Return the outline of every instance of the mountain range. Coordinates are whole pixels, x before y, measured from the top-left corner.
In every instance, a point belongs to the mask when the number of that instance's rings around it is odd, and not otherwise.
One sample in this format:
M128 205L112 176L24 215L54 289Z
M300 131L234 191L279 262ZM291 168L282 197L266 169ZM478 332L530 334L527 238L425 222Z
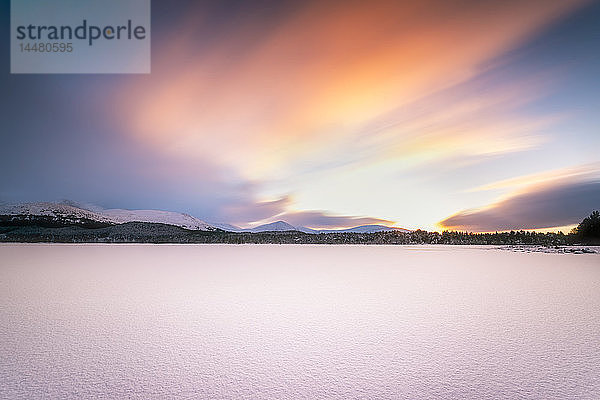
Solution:
M337 230L327 229L321 230L304 227L296 227L284 221L278 221L244 229L227 223L209 223L187 214L168 211L152 210L105 209L91 205L85 205L69 201L64 201L59 203L43 202L15 204L11 205L0 204L0 221L24 223L42 222L52 225L78 225L94 227L100 227L133 222L141 222L158 223L175 226L190 230L213 231L218 229L231 232L277 232L298 231L311 234L330 233L369 233L389 231L410 232L410 230L382 225L363 225L350 228Z

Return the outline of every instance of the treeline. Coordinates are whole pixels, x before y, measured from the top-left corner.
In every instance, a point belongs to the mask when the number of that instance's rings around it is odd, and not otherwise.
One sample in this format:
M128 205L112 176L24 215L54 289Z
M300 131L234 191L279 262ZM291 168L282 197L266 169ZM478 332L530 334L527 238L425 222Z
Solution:
M220 231L192 231L168 225L147 223L128 223L104 228L93 229L78 227L53 228L49 227L5 227L0 230L0 241L9 242L47 242L70 243L217 243L240 244L355 244L392 245L415 244L490 245L534 245L557 246L577 243L574 236L557 233L516 232L479 234L463 232L430 232L419 230L411 232L343 233L310 234L294 231L283 232L239 233Z
M462 232L452 232L448 231L440 233L418 230L410 232L347 233L308 234L298 233L283 234L279 233L239 234L227 237L226 243L296 243L319 244L379 244L383 245L436 244L461 245L531 245L558 246L578 243L573 236L560 233L542 233L519 231L500 233L488 233L482 234Z
M29 221L28 225L19 224L15 225L8 221L0 221L0 242L46 242L69 243L213 243L240 244L363 244L386 245L426 244L471 245L526 245L559 246L578 244L600 244L600 214L596 211L581 222L578 227L568 234L559 233L542 233L527 231L519 231L488 233L477 233L446 231L441 233L418 230L410 232L344 233L332 233L310 234L296 231L251 233L247 232L235 233L218 230L210 231L193 231L170 225L134 222L104 227L76 226L66 226L58 227L42 222L40 226Z

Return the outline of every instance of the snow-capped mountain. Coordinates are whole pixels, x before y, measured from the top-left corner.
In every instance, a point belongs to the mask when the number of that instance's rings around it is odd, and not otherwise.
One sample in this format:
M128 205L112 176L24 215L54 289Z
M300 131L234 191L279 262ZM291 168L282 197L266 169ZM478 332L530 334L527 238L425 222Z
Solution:
M269 223L245 230L246 231L255 233L257 232L278 231L282 232L283 231L295 231L299 229L291 225L284 221L277 221L275 222Z
M110 224L120 224L130 222L143 222L160 223L177 226L187 229L194 230L214 230L212 226L201 220L187 214L166 211L154 210L134 210L112 209L104 209L97 207L90 209L86 209L71 202L55 203L45 202L29 203L13 205L0 205L0 215L13 216L26 220L41 217L49 218L57 222L77 223L88 222L94 222Z
M66 204L45 202L36 202L36 203L10 204L0 205L0 215L13 216L26 220L36 217L46 217L52 220L61 221L72 223L78 223L84 221L92 221L104 223L113 223L109 218L98 213Z
M209 224L214 227L225 231L232 232L241 232L245 231L245 230L237 226L231 224L225 223L218 223L210 222Z
M138 222L143 222L160 223L177 226L191 230L213 230L214 227L199 219L187 214L167 211L153 210L135 210L113 209L101 210L102 215L115 223Z

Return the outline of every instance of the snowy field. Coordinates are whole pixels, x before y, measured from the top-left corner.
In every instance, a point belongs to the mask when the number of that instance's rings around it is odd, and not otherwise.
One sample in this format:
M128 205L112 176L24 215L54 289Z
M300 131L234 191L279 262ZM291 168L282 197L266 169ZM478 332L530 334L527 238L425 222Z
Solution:
M483 247L428 246L126 245L0 245L0 399L168 398L237 399L600 399L600 254L523 253Z

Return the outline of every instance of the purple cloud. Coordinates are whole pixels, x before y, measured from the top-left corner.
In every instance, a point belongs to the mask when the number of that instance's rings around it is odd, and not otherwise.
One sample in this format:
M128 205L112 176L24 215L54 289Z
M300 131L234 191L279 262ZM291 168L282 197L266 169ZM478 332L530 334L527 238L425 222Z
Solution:
M290 203L290 197L286 196L279 199L271 201L253 202L255 201L241 201L237 203L226 205L222 208L221 213L228 221L231 221L236 224L245 224L251 222L261 221L284 213L285 209Z
M483 209L464 210L438 223L446 229L457 230L465 230L477 232L509 230L553 228L568 225L577 224L592 211L600 208L600 179L570 182L564 180L547 185L534 187L523 193L518 194L500 202Z

